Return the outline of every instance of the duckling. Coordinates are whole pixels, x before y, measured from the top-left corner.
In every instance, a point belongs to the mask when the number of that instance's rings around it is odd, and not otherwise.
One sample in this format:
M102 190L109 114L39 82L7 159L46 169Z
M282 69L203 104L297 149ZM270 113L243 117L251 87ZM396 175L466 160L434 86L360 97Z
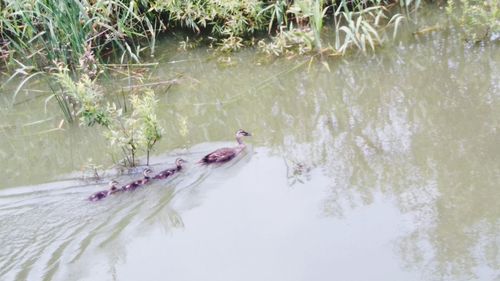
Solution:
M106 197L119 191L120 189L117 187L118 183L118 182L114 180L110 182L109 183L109 189L107 190L100 191L93 194L87 199L90 201L98 201L103 199Z
M121 188L124 191L132 191L139 187L148 183L152 180L151 179L152 170L148 168L145 168L143 172L144 178L137 180L126 185Z
M110 188L108 192L108 195L111 195L118 192L122 191L121 187L116 186L119 184L117 181L113 180Z
M251 134L243 130L239 129L236 133L236 139L238 143L238 146L231 148L221 148L214 151L208 154L201 159L198 163L206 165L213 163L223 163L228 161L232 159L243 150L246 146L241 139L245 136L251 136Z
M176 167L174 168L170 168L163 171L154 176L153 179L164 179L174 174L182 169L182 164L187 162L181 158L177 158L175 161Z

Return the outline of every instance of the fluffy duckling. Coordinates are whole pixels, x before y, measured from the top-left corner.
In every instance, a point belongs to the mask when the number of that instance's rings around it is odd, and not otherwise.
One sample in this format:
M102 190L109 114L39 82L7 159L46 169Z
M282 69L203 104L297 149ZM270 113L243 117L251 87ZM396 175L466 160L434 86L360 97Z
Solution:
M214 151L208 154L201 159L198 163L206 165L214 163L223 163L228 161L232 159L243 150L246 146L242 139L245 136L251 136L251 134L243 130L239 129L236 133L236 139L238 143L238 146L230 148L221 148Z
M175 161L176 167L167 169L159 173L152 178L155 179L164 179L169 177L182 169L182 164L187 162L181 158L177 158Z
M118 185L118 182L114 180L110 182L109 183L109 189L107 190L100 191L93 194L88 198L89 201L93 201L93 202L101 200L112 194L113 194L119 191L120 190L117 185Z
M144 177L143 178L132 182L122 187L122 190L125 191L132 191L139 187L144 185L150 182L151 181L151 177L152 171L150 168L146 168L143 172Z

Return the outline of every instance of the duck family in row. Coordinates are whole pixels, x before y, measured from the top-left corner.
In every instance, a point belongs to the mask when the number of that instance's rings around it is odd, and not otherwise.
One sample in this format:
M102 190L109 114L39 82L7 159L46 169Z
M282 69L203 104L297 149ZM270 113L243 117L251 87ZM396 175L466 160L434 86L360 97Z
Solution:
M138 188L146 185L155 180L165 179L182 170L182 165L187 162L181 158L177 158L175 162L175 167L164 170L152 177L153 172L150 168L146 168L143 172L143 178L134 181L120 187L118 182L114 180L109 183L109 188L106 190L100 191L93 194L88 198L91 201L99 201L111 195L121 192L133 191ZM229 161L241 152L246 146L242 138L246 136L251 136L251 134L241 129L236 132L236 140L239 144L235 147L228 148L228 147L218 149L206 155L199 161L196 163L203 165L208 165L218 163L224 163Z

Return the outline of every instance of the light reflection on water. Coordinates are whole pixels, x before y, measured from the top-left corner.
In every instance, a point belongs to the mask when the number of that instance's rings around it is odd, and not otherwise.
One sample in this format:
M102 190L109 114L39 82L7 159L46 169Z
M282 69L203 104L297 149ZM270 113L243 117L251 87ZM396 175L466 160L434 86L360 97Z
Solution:
M387 50L381 50L375 57L332 61L330 74L321 66L280 59L263 65L255 63L255 54L249 50L234 55L235 67L225 67L210 59L204 50L181 53L165 47L165 61L183 61L159 67L154 73L161 79L183 74L182 82L160 96L159 118L168 133L158 147L153 162L159 170L180 155L191 161L187 170L171 181L159 182L143 190L92 205L84 200L89 194L104 187L104 183L89 185L75 177L89 156L99 163L108 163L106 143L94 129L72 129L39 134L58 125L57 110L44 111L38 102L20 104L16 111L1 110L0 168L7 176L1 186L49 183L1 190L0 196L0 245L0 279L11 280L135 280L139 279L210 280L458 280L496 280L500 278L498 184L500 180L499 112L500 98L500 52L496 44L464 49L457 38L443 32ZM226 144L238 127L253 132L250 151L233 164L213 169L197 168L194 163L205 153ZM119 176L121 182L131 181L132 176ZM56 181L62 174L74 179ZM36 119L46 121L31 125Z
M349 214L347 220L331 219L318 212L318 205L328 191L325 187L329 179L318 170L312 170L311 180L302 185L291 188L287 186L285 177L270 177L265 175L283 175L287 172L280 157L267 157L268 151L264 149L258 151L240 172L222 182L214 175L204 183L204 188L215 187L206 192L204 205L183 212L184 229L168 234L158 230L144 236L127 245L125 257L117 266L116 271L119 280L154 279L166 275L176 280L198 280L208 276L214 280L309 280L330 280L332 276L344 280L382 279L387 280L411 280L416 276L399 270L393 251L393 239L404 233L404 224L391 224L403 217L390 202L379 197L373 205L360 208ZM367 265L364 271L355 270L358 263ZM361 238L365 232L374 233L369 240ZM398 272L389 278L385 275L387 271ZM367 221L367 215L374 219Z

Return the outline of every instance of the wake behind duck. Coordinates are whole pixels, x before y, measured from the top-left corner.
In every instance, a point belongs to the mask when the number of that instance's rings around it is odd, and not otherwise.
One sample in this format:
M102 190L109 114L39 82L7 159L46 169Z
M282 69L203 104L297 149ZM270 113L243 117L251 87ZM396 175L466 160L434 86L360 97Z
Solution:
M93 194L87 199L90 201L99 201L113 194L120 192L126 192L133 191L140 187L150 184L154 180L165 179L182 170L182 164L186 162L186 161L178 157L175 162L175 167L164 170L154 176L152 176L153 171L149 168L144 169L143 174L143 178L136 180L125 185L120 188L117 188L118 182L114 181L109 182L110 188L107 190L100 191ZM234 158L246 148L246 145L243 141L243 137L252 135L249 133L239 128L235 135L238 145L230 148L228 147L220 148L204 156L198 163L205 165L228 162Z

